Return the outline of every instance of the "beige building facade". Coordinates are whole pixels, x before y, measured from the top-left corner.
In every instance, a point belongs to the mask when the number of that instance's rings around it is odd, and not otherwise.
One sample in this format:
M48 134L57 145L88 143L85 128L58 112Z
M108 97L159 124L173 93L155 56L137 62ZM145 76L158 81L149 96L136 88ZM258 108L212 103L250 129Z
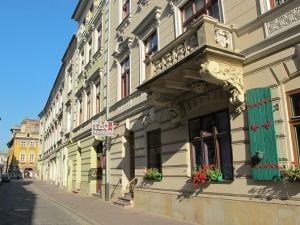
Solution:
M281 179L280 168L298 164L300 140L300 84L299 71L300 67L299 0L249 0L245 1L217 0L134 0L102 1L80 0L72 17L78 24L76 48L72 54L72 61L65 71L73 71L72 83L65 72L64 85L68 87L63 102L71 114L64 124L62 145L67 152L67 165L62 170L66 175L65 185L67 190L89 195L95 194L104 199L104 182L108 180L110 200L122 205L129 205L157 213L203 224L295 224L299 219L299 189L297 183ZM195 170L212 165L222 173L221 179L194 186L192 182ZM116 134L111 138L92 135L92 121L114 121ZM158 179L149 179L149 169L156 171Z
M116 135L112 140L110 152L110 182L115 196L128 192L128 187L135 183L133 205L135 207L203 224L290 224L299 219L295 212L299 209L297 184L273 180L280 177L279 169L269 170L266 166L289 166L294 162L298 163L299 147L299 87L299 1L192 1L135 1L110 1L110 14L115 16L110 19L110 63L109 85L114 88L109 88L109 118L117 124ZM214 164L222 171L223 180L194 188L191 181L192 173L196 167ZM157 168L162 175L161 182L145 179L145 168ZM264 101L268 100L270 121L261 116L264 112L256 112ZM258 151L264 151L264 159L258 163L254 160ZM271 92L271 96L261 94L259 90ZM256 117L260 119L260 125L253 122ZM254 145L259 142L262 149ZM263 139L264 135L274 135Z

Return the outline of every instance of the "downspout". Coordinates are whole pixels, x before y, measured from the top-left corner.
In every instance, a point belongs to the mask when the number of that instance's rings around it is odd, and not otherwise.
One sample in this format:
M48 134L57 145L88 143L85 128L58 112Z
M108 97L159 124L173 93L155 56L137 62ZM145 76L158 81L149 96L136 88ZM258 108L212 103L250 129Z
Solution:
M110 1L106 0L106 12L105 17L106 17L105 21L106 41L105 47L106 49L105 58L106 63L105 67L106 73L106 114L106 122L109 118L109 105L108 101L109 95L109 57L110 29ZM106 155L105 153L106 159L105 178L105 200L109 202L110 197L109 196L109 162L110 142L110 137L106 137Z

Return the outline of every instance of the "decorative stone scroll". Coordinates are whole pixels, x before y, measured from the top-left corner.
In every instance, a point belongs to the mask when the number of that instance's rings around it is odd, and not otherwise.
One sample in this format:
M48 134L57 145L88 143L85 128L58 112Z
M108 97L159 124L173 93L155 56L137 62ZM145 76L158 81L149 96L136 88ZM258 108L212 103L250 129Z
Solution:
M224 48L233 49L232 39L232 35L228 31L221 29L217 28L216 30L215 28L215 40L218 45Z
M209 61L202 64L199 73L201 77L201 80L220 86L222 86L224 90L228 91L231 95L229 101L234 107L236 112L238 113L242 112L245 108L245 96L244 98L245 93L243 81L243 76L242 67L220 63L215 61Z
M300 6L297 7L286 12L280 16L276 18L271 21L265 23L265 26L266 36L272 35L272 34L280 32L280 30L281 30L293 24L299 23L300 21Z
M133 44L133 39L129 37L125 38L121 36L118 39L118 44L117 42L116 48L112 55L113 55L113 57L119 61L121 61L121 57L122 58L129 53L130 53L132 42Z

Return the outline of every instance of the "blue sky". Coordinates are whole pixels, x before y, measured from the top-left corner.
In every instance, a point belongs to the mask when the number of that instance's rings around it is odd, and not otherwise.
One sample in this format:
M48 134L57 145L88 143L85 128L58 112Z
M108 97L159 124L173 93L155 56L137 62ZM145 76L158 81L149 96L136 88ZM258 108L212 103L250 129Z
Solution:
M52 86L61 64L62 57L71 38L77 27L76 22L71 19L72 14L77 4L77 0L12 0L7 1L0 1L0 100L0 116L2 119L0 122L0 149L7 148L6 144L10 138L10 128L19 123L25 118L38 118L38 114L43 108L50 92Z

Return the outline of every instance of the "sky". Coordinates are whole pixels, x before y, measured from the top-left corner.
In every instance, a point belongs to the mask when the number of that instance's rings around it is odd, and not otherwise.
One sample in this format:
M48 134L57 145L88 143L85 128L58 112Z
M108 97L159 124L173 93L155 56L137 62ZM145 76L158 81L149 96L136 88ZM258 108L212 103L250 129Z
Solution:
M24 118L38 118L38 115L42 110L47 100L53 84L61 65L61 60L72 36L76 32L77 24L71 17L78 0L7 0L9 1L1 0L0 3L0 115L1 119L0 124L0 151L7 148L7 144L11 137L10 128L21 123Z

